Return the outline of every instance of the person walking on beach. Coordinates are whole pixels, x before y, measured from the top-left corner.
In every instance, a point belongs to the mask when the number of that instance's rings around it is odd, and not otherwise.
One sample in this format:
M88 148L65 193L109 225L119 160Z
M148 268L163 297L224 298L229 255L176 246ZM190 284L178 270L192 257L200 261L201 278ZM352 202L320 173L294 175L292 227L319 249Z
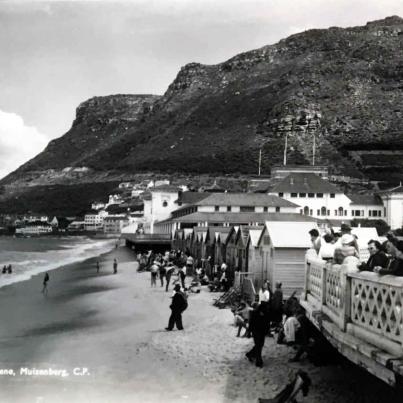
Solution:
M97 274L98 272L99 274L100 269L100 265L98 260L96 263Z
M159 267L159 276L161 284L161 287L165 286L164 285L164 279L166 275L166 271L165 262Z
M43 281L43 287L42 292L45 296L46 294L47 296L48 292L47 284L49 280L49 275L46 271Z
M151 269L151 287L156 287L156 281L159 269L159 265L157 261L154 261L152 265L150 271Z
M117 260L115 257L113 264L113 274L116 274L117 272L118 265Z
M171 332L176 324L177 330L183 330L182 319L182 314L184 310L186 310L188 305L187 300L183 292L181 292L181 288L179 284L176 284L174 288L175 293L172 298L172 302L170 306L171 311L171 315L169 319L168 327L164 329Z
M7 272L7 267L8 266L4 265L2 271L3 274L6 274Z
M12 272L12 266L13 265L9 264L7 270L8 274L11 274Z
M255 359L255 365L260 368L263 367L262 352L263 347L265 342L265 338L268 328L268 324L266 314L264 306L260 305L255 306L254 310L251 312L249 329L252 334L254 342L254 346L246 355L249 361L253 362Z

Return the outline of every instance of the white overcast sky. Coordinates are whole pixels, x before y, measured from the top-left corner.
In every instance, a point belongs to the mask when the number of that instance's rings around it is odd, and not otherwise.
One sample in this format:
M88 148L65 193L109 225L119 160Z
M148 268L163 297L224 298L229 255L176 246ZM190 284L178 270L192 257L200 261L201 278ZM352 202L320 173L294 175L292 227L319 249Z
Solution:
M363 25L367 22L393 15L403 16L403 0L148 0L118 1L13 1L0 1L0 178L40 152L50 139L63 135L70 127L79 103L93 96L123 93L144 93L163 94L181 66L193 61L208 64L219 63L239 53L273 43L292 34L312 28L342 27Z

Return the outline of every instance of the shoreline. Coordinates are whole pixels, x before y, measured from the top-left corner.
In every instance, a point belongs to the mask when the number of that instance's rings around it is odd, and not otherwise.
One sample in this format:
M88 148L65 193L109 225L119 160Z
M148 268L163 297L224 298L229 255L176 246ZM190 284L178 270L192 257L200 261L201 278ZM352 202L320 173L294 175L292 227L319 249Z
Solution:
M46 272L51 272L62 269L69 266L78 264L83 263L87 260L99 257L110 252L115 249L115 242L110 239L98 239L86 237L85 238L97 241L110 241L110 245L104 245L104 247L99 249L100 250L94 251L94 255L84 256L70 262L65 262L60 264L56 263L46 263L51 266L41 268L40 266L35 268L30 272L14 272L11 274L6 274L0 273L0 289L19 283L31 280L34 276L40 275ZM74 248L71 248L71 254L74 255ZM83 241L82 246L86 245ZM86 246L91 247L91 245L89 244ZM47 251L42 251L45 253ZM14 265L17 264L13 262Z

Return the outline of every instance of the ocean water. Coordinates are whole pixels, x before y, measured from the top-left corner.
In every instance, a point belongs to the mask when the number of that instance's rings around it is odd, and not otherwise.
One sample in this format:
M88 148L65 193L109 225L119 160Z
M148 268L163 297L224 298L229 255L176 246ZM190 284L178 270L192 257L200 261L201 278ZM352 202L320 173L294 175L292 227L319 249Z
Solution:
M94 257L111 250L115 247L116 239L92 239L84 236L72 237L49 237L26 238L0 237L0 287L13 283L30 279L33 275L58 268L65 265L83 261L89 258ZM2 266L12 264L12 274L2 274Z

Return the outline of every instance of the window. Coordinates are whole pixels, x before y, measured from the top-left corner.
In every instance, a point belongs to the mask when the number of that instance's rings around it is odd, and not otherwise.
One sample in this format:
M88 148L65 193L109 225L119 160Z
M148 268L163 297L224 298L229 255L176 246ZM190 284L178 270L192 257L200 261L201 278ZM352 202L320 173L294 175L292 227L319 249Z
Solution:
M279 195L279 197L283 197L284 195L284 193L280 192Z
M370 209L369 211L369 217L373 216L372 215L372 211ZM374 214L374 216L375 216L375 215Z
M361 216L361 211L359 210L353 210L353 216L354 216L358 217Z
M291 193L291 198L295 198L299 195L297 193Z
M307 206L305 206L303 211L304 213L304 215L309 215L310 214L309 211L309 207Z
M317 215L320 216L320 210L318 209L317 211Z
M335 194L334 193L330 193L330 198L335 198Z
M344 216L347 216L347 210L344 210Z
M299 197L301 198L305 198L306 197L306 193L299 193Z
M219 211L219 206L215 206L215 211Z
M313 210L312 209L308 210L311 212L308 214L312 216L313 214Z
M327 214L329 217L330 213L330 210L327 210Z
M276 206L275 210L276 212L280 212L280 207L278 206Z
M264 212L268 212L268 208L266 205L263 209Z
M303 209L300 209L300 213L302 216L303 212Z
M263 244L265 245L269 245L270 243L270 236L266 235L263 237Z
M327 215L327 211L326 207L321 207L321 214L322 216L326 216Z
M323 193L317 193L316 196L318 198L323 198Z
M240 206L240 212L254 212L255 210L254 206Z
M232 208L231 210L231 206L227 206L227 212L231 212Z
M165 199L162 204L163 207L167 207L168 205L168 203Z
M308 193L308 198L314 198L315 196L315 194L313 193Z
M334 215L337 216L338 214L338 210L334 210Z

